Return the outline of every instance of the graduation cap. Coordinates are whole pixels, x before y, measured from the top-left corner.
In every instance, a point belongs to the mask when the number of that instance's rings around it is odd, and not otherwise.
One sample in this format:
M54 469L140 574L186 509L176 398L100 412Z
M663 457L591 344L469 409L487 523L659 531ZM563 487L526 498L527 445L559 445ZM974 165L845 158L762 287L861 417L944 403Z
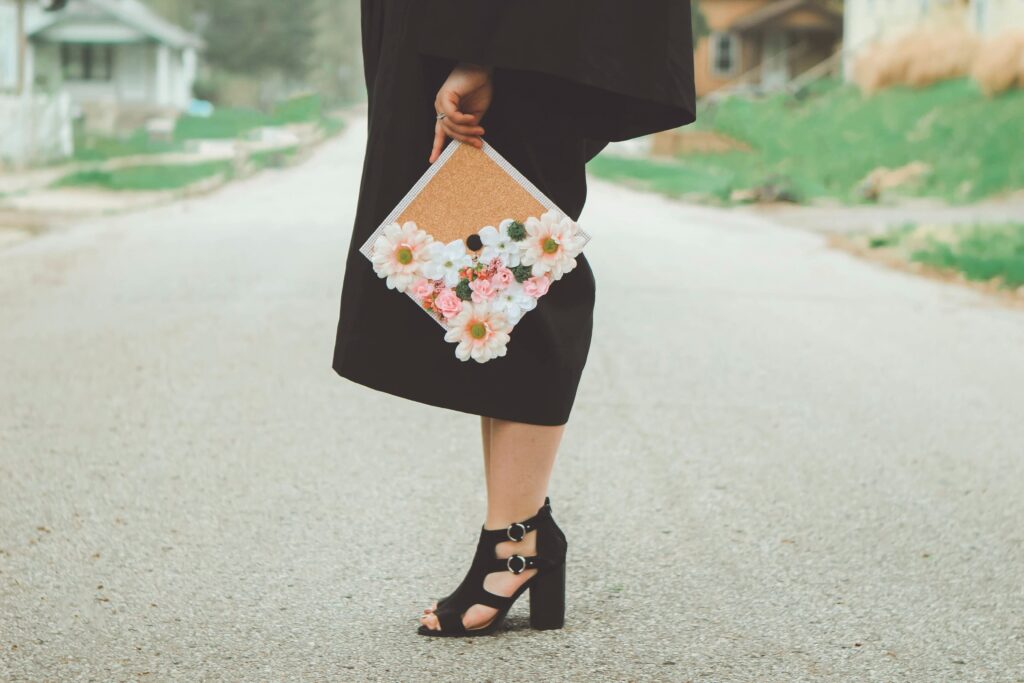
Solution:
M390 289L405 293L445 329L445 340L455 344L458 359L485 362L506 355L514 326L539 304L551 285L573 269L590 236L485 141L481 149L453 140L359 250Z

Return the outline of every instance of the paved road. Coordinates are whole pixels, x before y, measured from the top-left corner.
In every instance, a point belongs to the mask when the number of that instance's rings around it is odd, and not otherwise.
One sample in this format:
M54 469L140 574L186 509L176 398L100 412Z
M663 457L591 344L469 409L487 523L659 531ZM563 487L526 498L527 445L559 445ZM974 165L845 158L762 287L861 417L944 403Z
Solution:
M206 198L90 224L0 251L0 680L681 681L1020 681L1024 679L1024 314L963 290L882 269L830 250L814 235L782 229L750 215L695 208L595 182L586 216L599 297L595 346L553 486L554 510L570 539L570 617L563 632L531 633L520 605L503 637L470 641L427 640L414 635L418 609L462 575L483 511L475 419L405 402L343 382L329 369L343 261L359 171L362 139L359 125L297 169L263 174Z

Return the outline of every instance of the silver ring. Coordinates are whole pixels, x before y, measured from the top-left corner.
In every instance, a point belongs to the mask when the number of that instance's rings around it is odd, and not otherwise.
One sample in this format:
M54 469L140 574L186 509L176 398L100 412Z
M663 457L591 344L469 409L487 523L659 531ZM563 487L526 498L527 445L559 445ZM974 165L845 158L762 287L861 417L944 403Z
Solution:
M517 542L522 541L525 537L527 530L525 526L521 523L512 523L506 530L506 534L510 541ZM513 528L517 527L521 530L521 534L517 537L513 535Z
M443 113L438 113L436 116L436 120L439 121L447 117L446 113L441 112Z
M518 555L513 555L507 558L506 564L508 571L509 571L516 575L520 574L528 568L528 564L525 557ZM513 568L512 563L512 559L517 559L521 562L522 566L517 569Z

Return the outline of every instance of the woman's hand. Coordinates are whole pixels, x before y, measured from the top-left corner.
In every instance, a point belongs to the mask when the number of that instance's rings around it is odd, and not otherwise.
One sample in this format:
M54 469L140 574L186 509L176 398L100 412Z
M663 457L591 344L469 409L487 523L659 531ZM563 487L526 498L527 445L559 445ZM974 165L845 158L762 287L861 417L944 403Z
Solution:
M460 63L453 70L439 91L435 100L435 112L445 115L436 122L433 148L429 160L431 164L439 157L448 137L481 148L483 144L481 138L485 131L480 124L491 103L493 93L492 72L490 68L473 64Z

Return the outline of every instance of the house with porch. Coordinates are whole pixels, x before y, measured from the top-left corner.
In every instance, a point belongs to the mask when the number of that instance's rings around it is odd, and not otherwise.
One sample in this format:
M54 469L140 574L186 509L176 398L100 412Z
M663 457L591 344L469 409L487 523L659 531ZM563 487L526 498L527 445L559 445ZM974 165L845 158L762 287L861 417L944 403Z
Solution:
M16 168L60 160L69 157L73 151L71 98L60 88L48 92L34 91L30 67L31 49L25 36L25 28L32 12L38 13L48 9L56 9L59 3L49 0L29 3L24 0L0 0L0 170L10 167Z
M137 126L150 117L179 113L189 106L197 73L198 54L204 44L198 36L163 19L139 0L71 0L64 9L54 12L34 11L27 20L27 29L30 45L28 62L34 88L45 90L64 89L85 116L88 126L105 130Z
M827 0L700 0L699 4L710 29L710 35L701 39L695 47L696 90L699 98L722 89L744 89L758 91L769 91L781 89L792 80L832 58L840 48L843 36L843 15L841 6Z

